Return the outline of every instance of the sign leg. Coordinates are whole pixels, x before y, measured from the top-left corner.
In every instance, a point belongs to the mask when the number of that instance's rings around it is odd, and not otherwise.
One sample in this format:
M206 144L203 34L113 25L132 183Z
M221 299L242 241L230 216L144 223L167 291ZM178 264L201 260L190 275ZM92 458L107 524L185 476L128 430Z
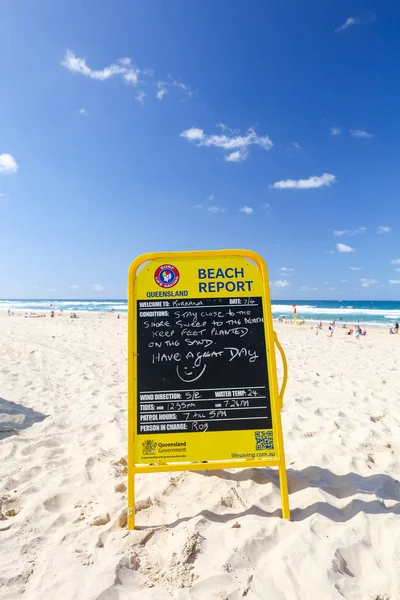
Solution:
M282 519L290 519L290 511L288 493L287 475L285 462L279 466L280 491L281 495L282 511Z
M135 494L134 485L135 475L133 472L128 479L128 486L129 484L128 493L128 515L127 522L128 530L135 530Z

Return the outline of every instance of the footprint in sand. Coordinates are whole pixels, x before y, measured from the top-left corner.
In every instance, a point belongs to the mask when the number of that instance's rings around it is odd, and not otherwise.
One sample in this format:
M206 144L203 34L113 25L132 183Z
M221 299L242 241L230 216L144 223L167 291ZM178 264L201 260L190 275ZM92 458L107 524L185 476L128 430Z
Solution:
M56 518L46 530L47 534L55 532L61 529L69 520L67 516L61 514L56 517Z
M24 456L28 456L34 454L38 450L42 448L56 448L60 446L60 442L58 440L50 438L37 443L30 444L21 450L21 454Z
M72 494L64 493L60 493L44 501L44 507L50 512L59 513L68 511L73 509L76 502L76 498L74 498Z
M40 474L42 470L42 466L36 466L24 471L21 477L17 479L9 478L5 484L5 488L9 490L13 490L18 488L23 484L27 483L32 480Z

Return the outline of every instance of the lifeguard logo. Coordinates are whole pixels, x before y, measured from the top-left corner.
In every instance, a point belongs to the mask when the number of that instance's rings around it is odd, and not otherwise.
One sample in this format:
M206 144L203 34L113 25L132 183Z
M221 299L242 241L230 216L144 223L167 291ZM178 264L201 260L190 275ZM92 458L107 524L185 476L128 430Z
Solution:
M180 278L179 272L177 268L169 264L165 264L157 268L154 276L156 284L163 288L170 288L175 286L178 282Z

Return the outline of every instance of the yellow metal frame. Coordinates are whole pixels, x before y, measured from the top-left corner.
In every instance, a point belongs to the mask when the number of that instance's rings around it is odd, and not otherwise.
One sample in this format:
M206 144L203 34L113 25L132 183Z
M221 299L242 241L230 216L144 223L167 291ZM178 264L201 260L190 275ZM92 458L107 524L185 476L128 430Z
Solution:
M231 468L241 468L275 466L279 468L280 489L282 508L282 518L290 520L290 514L286 468L280 411L283 405L283 397L287 380L287 363L285 355L273 328L271 306L267 267L263 259L256 253L251 250L230 250L183 252L160 252L143 254L136 258L130 265L128 276L128 463L127 467L128 475L128 514L127 525L129 530L133 530L135 526L135 514L134 483L135 474L158 472L211 470ZM270 389L272 419L277 449L277 457L272 459L261 458L256 460L243 459L239 460L211 461L204 463L169 463L154 465L135 465L134 446L134 439L136 429L137 383L137 329L136 316L135 285L138 269L146 262L157 260L161 262L174 262L174 260L191 258L196 259L220 257L225 258L229 256L248 259L254 263L262 277L263 285L263 292L262 297L268 374ZM281 390L278 392L278 384L275 351L275 343L281 355L284 368L284 374Z

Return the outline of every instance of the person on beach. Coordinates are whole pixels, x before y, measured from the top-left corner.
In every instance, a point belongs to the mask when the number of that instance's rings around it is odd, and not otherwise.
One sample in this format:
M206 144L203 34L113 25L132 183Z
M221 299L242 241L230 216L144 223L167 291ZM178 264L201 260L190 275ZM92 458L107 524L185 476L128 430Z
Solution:
M399 332L399 323L395 321L391 329L390 327L389 333L392 334L398 334Z

